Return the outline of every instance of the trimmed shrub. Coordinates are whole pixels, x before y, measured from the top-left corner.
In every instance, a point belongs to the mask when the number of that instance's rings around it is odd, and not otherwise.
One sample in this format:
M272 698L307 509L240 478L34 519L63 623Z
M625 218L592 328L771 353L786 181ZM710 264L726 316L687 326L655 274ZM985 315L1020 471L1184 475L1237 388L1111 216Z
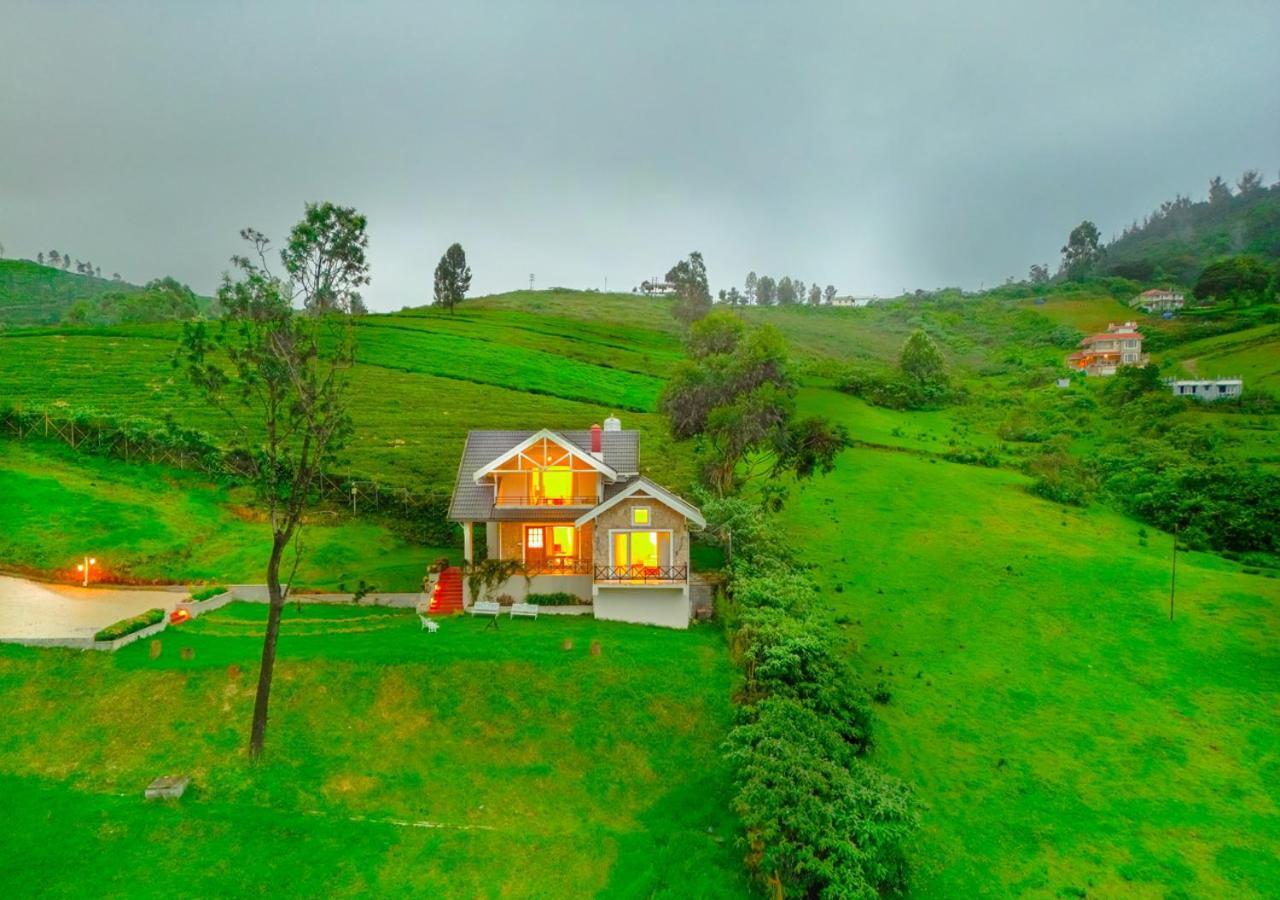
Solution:
M549 593L530 593L526 598L526 602L531 604L553 606L562 606L581 605L589 602L573 594L566 592L551 592Z
M121 620L98 631L94 636L94 641L112 641L160 622L166 617L162 609L151 609L139 615Z
M223 594L227 593L228 589L224 586L212 586L192 593L190 599L195 602L204 601Z

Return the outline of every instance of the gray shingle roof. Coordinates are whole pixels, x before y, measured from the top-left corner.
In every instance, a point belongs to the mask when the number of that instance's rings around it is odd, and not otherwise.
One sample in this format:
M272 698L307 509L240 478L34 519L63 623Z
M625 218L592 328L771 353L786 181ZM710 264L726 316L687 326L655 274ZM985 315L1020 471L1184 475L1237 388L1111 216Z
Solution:
M473 478L476 471L527 439L539 430L473 430L469 432L460 463L448 517L456 521L480 521L501 519L517 511L494 510L492 488L489 484L475 485ZM605 463L620 474L622 483L638 472L639 432L625 431L602 431L602 451ZM576 518L575 509L557 508L542 510L522 510L518 516L537 520L572 520ZM590 430L568 430L554 433L586 452L590 452ZM606 485L606 497L611 496L609 491L612 486Z

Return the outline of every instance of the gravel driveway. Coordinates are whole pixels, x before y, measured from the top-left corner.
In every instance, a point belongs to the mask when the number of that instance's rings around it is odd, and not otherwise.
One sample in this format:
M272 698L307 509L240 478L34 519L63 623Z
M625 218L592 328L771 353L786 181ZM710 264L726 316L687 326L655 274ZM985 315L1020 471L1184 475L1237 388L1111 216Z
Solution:
M176 602L187 595L184 589L86 588L39 583L0 575L0 640L67 638L88 638L105 626L153 608L171 610Z

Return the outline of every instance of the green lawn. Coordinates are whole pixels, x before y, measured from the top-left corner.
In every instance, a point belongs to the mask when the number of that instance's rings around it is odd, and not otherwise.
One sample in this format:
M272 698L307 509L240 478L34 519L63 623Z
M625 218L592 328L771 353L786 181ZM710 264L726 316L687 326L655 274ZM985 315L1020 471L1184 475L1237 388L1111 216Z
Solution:
M110 655L0 647L0 697L7 725L0 732L0 780L7 820L0 861L8 896L231 896L269 892L293 896L387 895L469 897L733 897L745 894L737 827L727 810L727 777L718 748L729 723L732 676L720 631L706 626L682 633L562 616L502 623L496 632L471 619L448 619L436 635L426 635L410 611L306 606L285 611L266 758L251 766L244 749L266 606L237 603L163 635L159 659L151 659L147 641ZM194 791L177 805L147 805L140 797L147 782L166 771L192 774Z
M1027 494L1020 474L957 465L898 452L866 449L846 452L833 476L795 487L783 521L825 589L823 603L869 683L886 682L893 699L880 709L876 761L918 786L925 828L912 852L917 896L1262 896L1280 884L1280 719L1279 581L1241 573L1238 567L1208 554L1185 554L1179 559L1177 617L1168 621L1170 539L1155 531L1141 547L1138 524L1105 510L1068 511Z
M263 583L270 544L269 528L245 491L231 492L192 473L89 456L50 442L0 440L0 530L0 565L65 574L83 554L96 555L105 574L165 582ZM317 512L304 530L305 559L297 574L301 588L333 589L343 582L353 585L362 578L384 591L418 591L427 564L443 555L458 556L457 550L410 545L379 524Z

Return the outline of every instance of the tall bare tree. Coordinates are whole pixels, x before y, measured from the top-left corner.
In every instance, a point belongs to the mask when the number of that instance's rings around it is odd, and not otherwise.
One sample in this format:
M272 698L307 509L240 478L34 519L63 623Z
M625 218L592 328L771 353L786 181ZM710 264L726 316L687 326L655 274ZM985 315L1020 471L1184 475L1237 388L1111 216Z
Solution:
M279 256L288 281L274 274L268 259L270 242L253 228L241 231L252 252L231 258L236 274L226 274L217 295L222 314L217 323L188 322L175 360L210 404L226 412L234 424L234 442L267 506L272 547L266 568L269 608L251 730L250 753L256 760L263 750L281 614L301 555L299 536L304 513L324 466L332 460L352 430L347 405L349 373L354 359L354 335L349 312L359 303L358 287L368 283L366 219L352 209L311 203ZM293 569L282 588L281 569L289 544L293 543Z

